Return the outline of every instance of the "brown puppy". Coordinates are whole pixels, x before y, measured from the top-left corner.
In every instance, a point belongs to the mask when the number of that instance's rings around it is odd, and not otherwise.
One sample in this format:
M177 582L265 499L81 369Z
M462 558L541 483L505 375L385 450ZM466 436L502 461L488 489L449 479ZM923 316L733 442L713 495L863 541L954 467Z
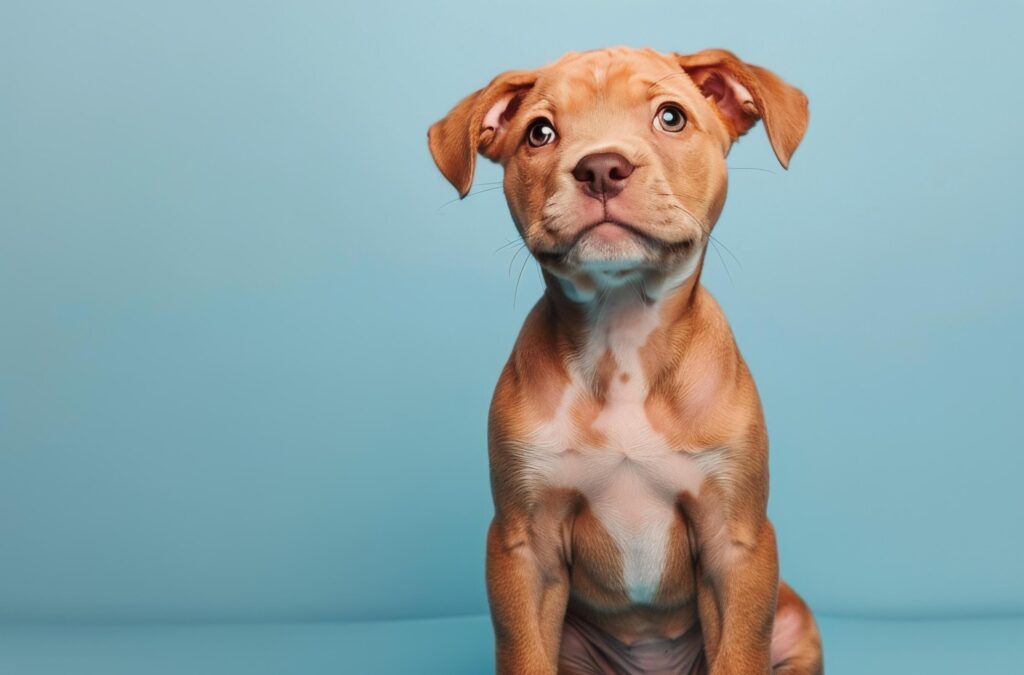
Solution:
M477 152L505 166L504 188L518 232L542 267L547 291L530 313L497 386L490 415L489 440L495 515L488 537L487 578L500 674L569 673L709 673L713 675L814 674L822 672L820 640L812 614L800 598L778 579L776 541L765 511L768 493L767 439L759 397L720 308L698 282L710 233L724 205L727 181L726 155L735 140L761 119L779 161L786 167L809 122L806 96L768 71L718 49L686 55L617 48L568 55L539 70L506 72L463 100L429 131L429 147L438 166L463 197L470 191Z

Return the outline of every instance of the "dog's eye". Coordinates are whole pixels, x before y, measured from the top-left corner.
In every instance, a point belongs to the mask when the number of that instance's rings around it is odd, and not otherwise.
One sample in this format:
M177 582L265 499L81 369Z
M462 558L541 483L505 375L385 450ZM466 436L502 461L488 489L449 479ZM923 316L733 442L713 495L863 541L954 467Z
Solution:
M687 120L684 112L678 105L672 104L664 104L658 110L655 120L657 125L661 127L664 131L675 133L682 131L686 125Z
M557 136L553 124L548 120L544 118L538 118L529 125L526 135L528 144L533 147L540 147L553 142Z

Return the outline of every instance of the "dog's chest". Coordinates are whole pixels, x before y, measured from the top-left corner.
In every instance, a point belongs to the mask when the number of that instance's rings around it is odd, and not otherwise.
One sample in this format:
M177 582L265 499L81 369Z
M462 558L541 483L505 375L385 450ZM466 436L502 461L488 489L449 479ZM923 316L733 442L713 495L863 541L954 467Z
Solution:
M649 326L631 324L626 335L611 333L607 341L597 347L605 348L614 362L597 415L581 415L592 395L578 376L570 381L552 418L540 425L525 449L528 480L532 487L572 488L586 498L589 508L616 547L621 560L622 584L633 602L650 602L658 590L668 554L669 529L679 516L676 506L680 491L698 492L703 475L692 455L670 446L665 437L651 426L645 406L648 390L639 353Z
M642 403L622 401L606 405L594 420L590 429L583 429L573 420L572 405L582 396L573 386L565 392L562 406L529 447L530 482L536 487L572 488L586 499L590 510L617 548L620 556L623 586L632 601L650 603L658 590L668 554L669 530L678 517L677 498L682 491L698 492L703 475L694 459L688 454L672 448L649 424ZM587 438L600 437L600 444L591 444Z

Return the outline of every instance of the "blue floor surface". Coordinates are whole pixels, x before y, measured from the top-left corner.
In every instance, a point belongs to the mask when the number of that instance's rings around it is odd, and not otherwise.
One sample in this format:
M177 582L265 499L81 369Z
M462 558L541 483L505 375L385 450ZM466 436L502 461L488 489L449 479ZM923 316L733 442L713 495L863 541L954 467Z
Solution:
M0 625L0 675L319 675L416 675L420 674L461 675L492 673L492 637L488 618L483 616L425 620L357 623L94 626L59 625ZM1024 674L1024 619L945 620L941 621L894 621L823 618L821 624L826 649L826 672L830 675L949 675Z

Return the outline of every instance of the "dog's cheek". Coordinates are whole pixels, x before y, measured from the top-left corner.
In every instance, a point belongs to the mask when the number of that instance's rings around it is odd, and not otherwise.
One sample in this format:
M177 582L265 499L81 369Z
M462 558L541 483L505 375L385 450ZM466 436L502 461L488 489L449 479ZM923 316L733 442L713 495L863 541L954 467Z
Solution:
M551 240L550 234L544 227L545 206L549 193L550 156L522 152L508 162L505 172L505 186L509 201L510 210L520 232L531 247L550 248L555 242Z
M694 137L684 152L672 154L667 165L670 169L672 191L681 201L682 205L709 227L713 226L723 209L727 193L727 184L728 174L726 160L715 145L702 137Z
M703 207L705 214L704 221L709 227L713 227L723 210L727 195L728 187L728 171L726 159L713 150L709 149L706 154L705 189L705 196L703 200Z
M517 229L524 240L530 243L532 234L528 225L536 219L529 211L529 201L527 197L529 186L528 174L524 172L520 162L517 158L513 158L505 164L504 187L510 212Z

